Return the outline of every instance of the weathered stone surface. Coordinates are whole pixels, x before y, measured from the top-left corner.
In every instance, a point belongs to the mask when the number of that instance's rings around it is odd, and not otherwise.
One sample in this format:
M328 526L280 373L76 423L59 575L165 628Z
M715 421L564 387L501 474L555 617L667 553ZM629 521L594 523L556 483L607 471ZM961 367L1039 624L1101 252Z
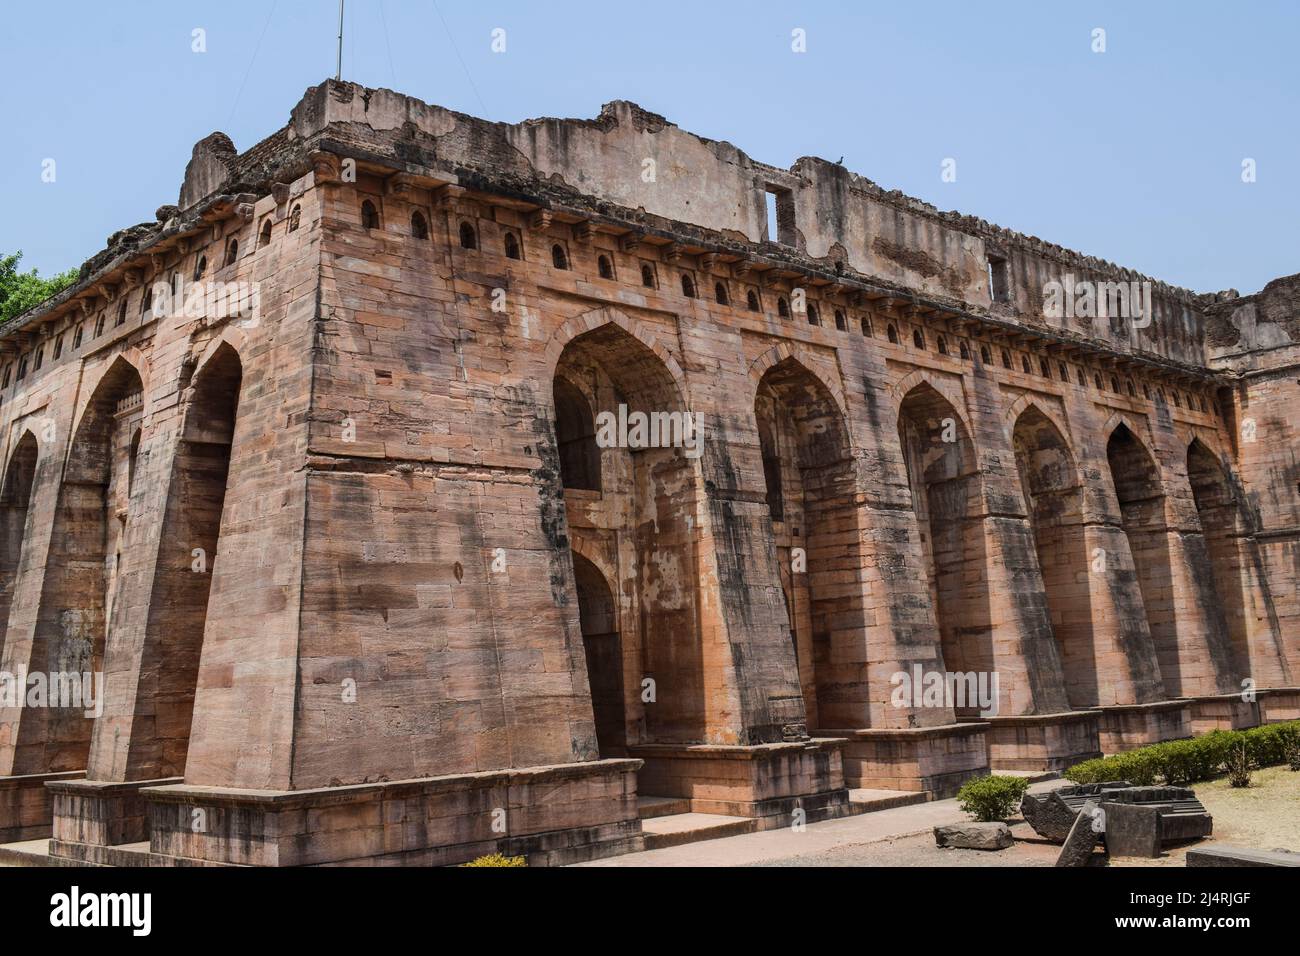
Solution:
M1104 839L1108 856L1159 858L1163 841L1162 826L1162 808L1157 805L1108 801L1101 804L1104 814Z
M1265 850L1222 844L1213 845L1189 849L1186 855L1186 867L1300 867L1300 852L1282 848Z
M933 828L937 846L942 847L982 850L999 850L1009 848L1014 842L1009 826L1003 822L971 822Z
M1064 843L1079 811L1078 807L1066 802L1067 798L1072 800L1082 797L1097 796L1105 792L1131 786L1126 782L1121 781L1063 787L1041 794L1026 793L1022 799L1021 813L1038 835L1057 843Z
M406 797L385 796L330 810L316 860L356 859L395 839L405 861L479 844L489 794L476 775L595 767L563 806L533 783L508 792L536 842L627 846L629 771L594 805L580 791L612 785L596 764L646 750L645 781L773 820L796 809L836 814L848 784L947 794L990 766L1050 769L1098 752L1289 713L1298 696L1276 695L1272 711L1228 702L1248 674L1263 693L1298 683L1300 618L1289 529L1296 528L1293 280L1231 301L1152 283L1153 322L1044 315L1048 282L1133 280L1130 271L899 195L816 158L779 170L623 101L593 119L491 123L385 91L330 81L308 90L284 127L242 154L220 133L197 144L176 205L115 234L68 289L0 329L0 671L31 674L53 661L106 675L103 714L87 721L81 707L0 707L0 776L13 781L85 771L91 787L64 790L63 844L90 847L144 827L137 788L96 787L177 777L204 792L307 794L323 808L338 787L455 779L449 829L402 830ZM0 832L43 831L50 801L14 782ZM192 841L154 804L164 854L233 855L221 840ZM168 306L169 297L255 288L256 309ZM597 438L629 414L668 425L662 441ZM951 690L894 693L915 667ZM777 199L777 241L768 239L767 192ZM618 836L583 822L595 805ZM654 181L629 173L658 156Z
M1095 800L1089 799L1077 817L1063 845L1055 865L1059 867L1077 867L1087 865L1101 836L1101 823L1096 817L1101 805Z

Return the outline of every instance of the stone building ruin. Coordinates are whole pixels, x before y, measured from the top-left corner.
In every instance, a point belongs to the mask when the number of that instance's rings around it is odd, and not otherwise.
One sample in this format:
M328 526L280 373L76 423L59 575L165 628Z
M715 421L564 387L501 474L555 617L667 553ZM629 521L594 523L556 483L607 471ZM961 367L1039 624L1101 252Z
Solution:
M458 863L495 849L557 864L642 848L646 797L775 827L858 812L853 790L947 794L987 769L1046 770L1156 741L1300 716L1300 276L1278 279L1256 295L1199 295L970 217L946 213L814 157L780 170L623 101L590 120L483 121L386 90L330 80L306 92L286 126L243 153L219 132L197 143L176 204L110 238L73 286L0 329L0 669L7 678L87 676L103 699L25 704L26 682L0 700L0 839L49 838L52 857L93 863L218 864ZM1135 283L1150 295L1151 314L1048 315L1050 284ZM602 415L698 415L700 448L598 441ZM895 693L911 674L997 675L994 706Z

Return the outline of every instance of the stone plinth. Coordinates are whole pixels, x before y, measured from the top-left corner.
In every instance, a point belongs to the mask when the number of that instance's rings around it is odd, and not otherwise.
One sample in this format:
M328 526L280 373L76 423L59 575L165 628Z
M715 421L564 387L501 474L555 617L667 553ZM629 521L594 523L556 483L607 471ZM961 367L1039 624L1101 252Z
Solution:
M45 785L50 782L73 780L84 777L84 771L67 772L0 777L0 844L50 837L52 833L53 809L52 795Z
M639 790L646 795L688 798L691 811L757 818L760 830L790 825L795 808L803 809L806 822L835 818L850 813L841 749L845 741L834 739L815 739L806 741L747 746L705 745L647 745L631 748L631 754L646 763L638 777Z
M1099 729L1099 742L1103 754L1113 754L1168 740L1187 738L1193 736L1190 701L1183 699L1142 704L1104 706L1095 709L1100 716Z
M1193 734L1200 735L1215 730L1238 730L1256 726L1261 723L1259 702L1243 700L1240 694L1211 695L1188 698L1191 708L1191 719Z
M297 791L267 791L178 785L142 789L150 809L150 865L243 865L272 866L371 865L452 866L492 852L526 856L530 865L558 865L640 850L644 844L636 803L638 759L622 759Z
M1300 720L1300 688L1291 687L1287 688L1273 688L1256 691L1260 717L1260 723L1264 724Z
M987 724L986 737L988 743L989 767L996 770L1058 771L1085 760L1101 756L1099 741L1099 717L1094 711L1080 711L1055 714L980 718L980 722Z
M854 788L929 791L936 798L951 796L968 780L988 773L986 722L944 725L931 728L830 730L818 731L819 735L844 737L844 775L847 786Z
M53 796L53 825L50 853L53 857L112 866L115 856L106 852L109 848L145 841L149 837L147 804L141 793L142 788L182 783L182 778L174 777L143 781L113 782L80 779L48 782L46 786Z

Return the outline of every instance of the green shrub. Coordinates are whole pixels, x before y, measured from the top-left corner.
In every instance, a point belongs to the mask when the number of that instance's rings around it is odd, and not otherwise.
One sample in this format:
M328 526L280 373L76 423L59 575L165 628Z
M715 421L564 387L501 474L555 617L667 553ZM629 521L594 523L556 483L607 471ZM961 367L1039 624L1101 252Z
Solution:
M479 857L461 865L465 867L527 867L525 856L505 856L499 853L494 853Z
M1254 768L1288 763L1300 770L1300 720L1287 723L1265 725L1243 731L1213 731L1199 737L1156 744L1104 758L1084 761L1067 769L1063 776L1077 785L1126 779L1136 786L1147 786L1162 782L1168 785L1183 786L1215 778L1231 771L1230 762L1243 760L1236 751L1244 747L1245 759Z
M992 775L967 782L957 794L960 808L980 822L1006 821L1016 811L1029 785L1026 778Z
M1300 728L1296 728L1286 724L1283 735L1283 750L1285 759L1291 771L1300 771Z

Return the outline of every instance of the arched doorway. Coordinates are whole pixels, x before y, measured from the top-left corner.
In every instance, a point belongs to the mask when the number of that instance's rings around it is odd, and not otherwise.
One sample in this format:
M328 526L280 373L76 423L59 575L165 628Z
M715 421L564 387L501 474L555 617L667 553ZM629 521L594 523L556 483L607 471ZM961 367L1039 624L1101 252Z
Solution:
M618 607L604 575L592 562L575 553L573 560L579 610L579 618L595 720L598 747L601 757L622 756L626 754L626 737L623 674L624 663L619 632Z
M563 489L569 533L587 553L604 555L614 578L609 589L618 605L624 671L636 679L622 682L629 746L645 743L692 743L708 741L710 712L705 685L706 652L697 615L699 576L696 568L694 516L699 494L697 469L680 444L663 441L662 428L637 429L637 422L682 422L687 409L668 368L650 348L617 324L609 323L575 337L563 348L554 374L556 471ZM628 690L650 680L652 702Z
M1129 545L1149 628L1165 688L1170 697L1183 696L1164 493L1158 467L1150 452L1125 424L1121 423L1112 432L1107 445L1107 458L1121 514L1121 524Z
M865 685L861 655L851 648L861 643L865 628L862 546L849 435L840 408L826 386L795 359L787 358L765 371L756 392L755 409L767 500L808 723L810 727L860 726L865 709L859 695Z
M1096 651L1089 576L1089 555L1082 510L1082 485L1074 456L1059 428L1039 409L1031 405L1017 417L1012 436L1018 470L1028 509L1055 639L1061 654L1068 700L1072 710L1099 705Z
M974 450L968 430L953 405L932 386L923 382L908 392L900 406L899 435L920 535L925 568L940 633L945 667L950 671L993 673L995 668L982 515L982 493ZM958 716L978 715L979 707L958 707Z
M1232 651L1236 683L1252 674L1249 647L1249 627L1240 544L1247 529L1241 527L1237 496L1221 461L1199 440L1192 440L1187 455L1187 472L1204 537L1211 575L1223 615Z
M30 431L25 431L13 450L0 492L0 654L1 656L21 560L29 505L33 489L38 452L37 440Z
M120 561L129 513L129 482L135 466L132 440L143 419L142 382L135 368L119 357L101 379L85 408L72 440L57 504L31 655L32 669L88 676L101 672L103 656L119 581ZM13 774L85 769L93 722L85 719L83 706L44 708L39 718L22 720Z

